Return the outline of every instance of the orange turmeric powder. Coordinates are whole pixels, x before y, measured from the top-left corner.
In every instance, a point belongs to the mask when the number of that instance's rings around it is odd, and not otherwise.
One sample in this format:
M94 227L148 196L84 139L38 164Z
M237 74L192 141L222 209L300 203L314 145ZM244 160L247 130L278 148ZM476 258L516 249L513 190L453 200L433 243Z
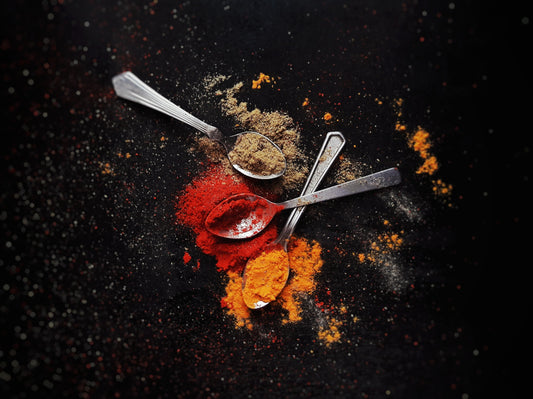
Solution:
M436 157L430 153L431 146L430 135L426 130L419 126L418 127L415 133L411 135L407 134L408 140L408 144L425 162L420 166L416 172L418 174L424 174L433 175L438 170L439 165ZM395 130L399 132L407 132L407 126L399 119L403 116L402 105L403 107L403 99L396 99L393 104L398 119L395 123Z
M423 129L419 127L417 131L410 139L409 144L414 150L418 152L423 159L427 159L429 156L428 150L430 149L431 145L429 141L429 133Z
M369 251L357 254L357 259L362 263L366 261L380 263L381 256L389 253L398 251L404 243L404 239L400 236L405 232L403 230L398 233L389 232L378 235L376 240L371 242ZM382 222L386 226L391 225L387 219Z
M262 303L269 303L274 301L283 288L288 278L289 266L289 255L280 244L269 250L262 252L259 256L248 261L246 268L244 285L242 291L243 299L246 305L253 309L261 306Z
M321 257L322 249L319 243L315 241L310 241L304 238L293 237L289 243L288 250L291 272L291 278L278 296L275 302L279 304L287 312L282 321L283 324L298 322L302 320L301 314L302 310L301 297L305 294L311 294L316 288L315 276L320 272L323 262ZM243 280L241 275L235 272L228 272L229 281L226 286L226 295L222 300L222 305L226 310L227 313L235 318L235 327L253 329L253 324L251 318L251 311L244 302L242 286Z
M323 327L319 329L318 335L319 339L323 341L327 346L331 346L334 342L339 342L341 338L341 333L339 329L343 324L342 321L336 319L332 317L329 321L328 325Z
M288 283L279 296L279 300L283 308L288 312L287 316L282 320L284 324L293 322L297 322L301 320L301 305L300 296L305 293L311 293L315 290L316 286L315 276L320 272L323 262L321 255L322 249L319 243L315 241L311 241L301 238L290 240L289 247L289 257L292 275Z
M271 83L271 79L270 76L265 74L261 72L258 79L256 80L252 80L252 89L261 89L261 85L263 82L270 83Z
M410 139L408 144L412 148L417 152L424 161L424 162L415 173L420 174L424 173L427 174L432 175L436 172L439 166L436 157L429 153L429 149L431 148L431 144L429 140L429 133L422 128L420 126L415 133Z
M447 196L448 196L452 193L453 187L451 184L448 184L439 179L432 181L433 185L433 190L436 195Z
M242 278L241 274L233 271L229 271L227 272L229 279L225 290L227 296L222 299L221 305L227 309L227 313L235 318L235 327L240 328L245 327L252 331L253 327L250 318L250 310L243 301L242 290Z
M307 294L312 294L316 288L316 276L320 271L323 264L321 246L317 241L296 237L289 242L288 250L291 272L291 278L278 296L273 301L272 305L279 305L287 312L282 321L283 325L302 321L302 298ZM242 290L243 278L238 272L228 271L229 280L226 287L226 296L222 300L222 304L228 314L235 318L235 327L252 330L254 326L251 316L253 311L245 304L244 298L246 290ZM317 332L317 338L327 346L340 341L342 336L341 329L344 322L334 317L328 317L317 322L321 325ZM340 314L345 314L347 310L344 306L339 309ZM274 258L277 256L266 254L265 258ZM358 320L354 317L353 322Z
M439 163L436 157L430 152L431 148L430 134L426 130L419 126L414 134L407 133L407 127L401 119L403 115L402 107L403 105L403 99L395 99L393 105L397 118L395 125L395 131L405 133L408 139L408 144L413 150L417 152L424 162L416 171L417 174L426 174L431 176L435 174L439 168ZM436 195L447 198L451 195L453 188L451 184L444 183L441 179L432 180L433 187L431 188ZM447 206L451 206L450 202Z

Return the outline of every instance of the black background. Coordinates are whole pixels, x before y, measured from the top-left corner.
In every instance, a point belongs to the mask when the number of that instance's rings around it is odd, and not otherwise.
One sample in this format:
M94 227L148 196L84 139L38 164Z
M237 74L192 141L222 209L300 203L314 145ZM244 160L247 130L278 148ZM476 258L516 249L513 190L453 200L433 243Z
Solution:
M279 1L104 2L105 1L16 1L3 4L1 89L3 101L1 224L2 228L2 344L0 364L3 397L342 397L413 397L476 398L517 394L527 383L529 299L529 184L531 61L531 15L519 2L491 3L479 1ZM288 112L302 131L302 145L313 158L327 130L341 130L348 139L346 154L376 170L399 165L404 177L401 189L413 199L423 217L416 222L398 218L372 195L362 195L357 209L348 199L320 205L301 220L297 233L318 240L325 249L325 262L316 295L323 300L345 303L360 321L345 326L342 341L328 349L319 342L309 321L282 328L270 314L255 331L238 330L220 307L225 277L215 270L214 260L195 248L192 234L172 220L176 195L196 174L203 156L187 151L195 131L149 110L117 100L109 83L112 76L127 68L195 115L228 132L234 123L201 88L204 77L218 74L231 75L229 83L247 82L238 98L259 109ZM384 215L407 231L403 263L408 278L401 293L385 289L380 274L337 252L339 246L358 252L366 231L378 229ZM392 105L395 98L404 99L403 118L411 130L420 125L432 134L433 149L441 165L438 177L454 186L453 196L445 201L432 195L429 178L414 174L420 160L393 128L397 117ZM261 71L277 78L276 84L253 92L249 86ZM201 262L198 272L182 266L185 249ZM321 117L326 110L335 117L329 125ZM300 106L305 98L310 99L311 111Z

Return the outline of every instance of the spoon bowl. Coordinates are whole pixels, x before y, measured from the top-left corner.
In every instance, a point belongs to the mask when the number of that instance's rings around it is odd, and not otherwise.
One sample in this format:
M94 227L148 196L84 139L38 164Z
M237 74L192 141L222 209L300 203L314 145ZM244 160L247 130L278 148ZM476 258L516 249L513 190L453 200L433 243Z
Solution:
M382 171L375 173L318 191L301 196L294 199L279 203L273 203L260 196L248 193L231 196L220 203L208 214L205 223L207 230L216 235L227 238L241 239L251 237L262 231L271 221L276 214L282 210L305 206L315 203L396 185L402 181L398 168L390 168Z
M248 177L260 180L267 180L274 179L283 175L286 170L286 160L281 149L269 138L259 133L250 131L246 131L229 136L222 136L217 140L224 146L229 160L235 170Z
M253 236L262 231L270 222L278 212L284 209L284 208L262 197L249 193L244 193L231 196L220 203L208 214L205 223L207 230L219 236L227 238L245 238Z
M286 160L280 148L266 136L256 132L244 132L229 136L224 136L219 129L202 121L164 97L142 81L129 70L111 78L117 96L140 104L161 112L193 127L205 134L212 140L220 143L224 148L232 166L239 172L248 177L261 180L274 179L283 175L286 169Z

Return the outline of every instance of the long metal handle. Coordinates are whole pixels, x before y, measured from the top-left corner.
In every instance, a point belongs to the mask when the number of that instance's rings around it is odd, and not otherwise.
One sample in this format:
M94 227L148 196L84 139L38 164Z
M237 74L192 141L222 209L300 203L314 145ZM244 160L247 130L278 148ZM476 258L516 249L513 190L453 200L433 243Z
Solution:
M398 168L391 168L373 174L356 179L337 185L309 194L287 201L280 203L286 209L302 206L355 194L399 184L401 181L401 176Z
M127 71L113 77L112 81L115 91L118 96L151 108L181 121L197 129L212 139L219 140L221 135L218 129L204 122L187 112L158 93L131 72Z
M321 182L329 169L341 151L345 144L345 137L339 132L329 132L326 136L325 140L320 150L316 160L301 194L303 196L314 192ZM285 245L292 234L298 221L305 209L304 205L293 210L289 216L276 241Z

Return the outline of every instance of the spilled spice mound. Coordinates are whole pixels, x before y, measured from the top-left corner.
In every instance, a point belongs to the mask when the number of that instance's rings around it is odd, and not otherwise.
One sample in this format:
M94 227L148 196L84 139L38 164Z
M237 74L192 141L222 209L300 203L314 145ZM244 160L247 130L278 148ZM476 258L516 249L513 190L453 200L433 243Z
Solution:
M279 300L283 309L287 311L287 315L283 320L284 323L302 321L302 314L301 298L306 295L313 293L316 287L316 283L315 278L320 271L323 264L322 255L322 246L316 241L312 241L301 238L294 238L289 242L288 249L292 275L286 286L279 296Z
M235 97L242 89L244 84L240 82L229 88L216 90L215 88L226 80L222 77L212 77L204 82L205 89L220 98L221 110L228 116L232 117L241 131L251 131L259 133L269 138L281 149L286 161L286 171L276 182L279 194L284 190L295 189L301 187L306 178L309 171L308 158L299 147L300 133L291 117L284 113L275 111L271 112L263 112L256 108L249 110L247 102L241 102ZM228 174L235 174L222 148L216 143L202 135L197 137L197 149L206 154L211 162L220 163L225 169Z
M228 154L230 161L245 170L261 176L281 175L285 168L285 159L282 153L266 138L254 133L246 133L239 136L233 149Z
M214 256L217 262L217 268L223 271L232 270L241 272L249 258L258 254L271 241L277 236L277 229L275 224L271 224L259 235L250 240L235 240L225 239L214 235L207 230L205 226L206 217L217 204L228 197L236 194L253 192L268 198L273 196L237 175L228 175L222 167L212 164L192 182L179 195L176 207L176 221L192 229L196 236L196 244L205 254Z

